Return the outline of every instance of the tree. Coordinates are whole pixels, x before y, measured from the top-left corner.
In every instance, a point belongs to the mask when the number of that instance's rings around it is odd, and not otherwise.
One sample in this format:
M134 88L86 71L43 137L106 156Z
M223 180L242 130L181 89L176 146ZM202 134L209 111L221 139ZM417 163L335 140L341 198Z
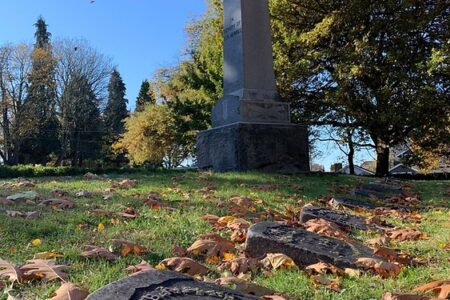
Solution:
M51 34L47 31L47 25L41 16L35 25L37 30L35 34L36 40L35 47L32 56L32 69L28 77L29 85L27 97L18 114L20 119L28 121L20 126L16 134L22 137L23 141L20 147L20 151L23 156L20 162L25 163L29 162L45 164L49 159L49 154L58 152L59 147L58 134L58 122L55 111L56 101L56 84L54 79L56 62L52 54L52 48L50 42L50 38Z
M321 0L275 0L270 4L272 9L277 69L284 96L292 101L292 105L299 118L314 124L326 124L338 126L346 126L336 119L336 115L347 114L369 134L376 147L377 157L377 175L387 175L389 167L389 148L403 142L416 128L431 127L434 119L448 121L448 86L443 76L433 69L434 64L445 57L448 38L450 4L446 1L367 1L359 0L343 1Z
M150 163L154 166L163 164L167 168L171 168L178 167L186 157L185 153L178 143L178 135L174 116L167 105L147 105L143 112L137 112L125 119L125 126L126 130L123 135L112 147L117 151L126 151L130 162L139 165L146 163Z
M108 99L104 113L105 126L107 127L109 137L113 138L117 137L124 132L124 126L123 121L128 115L127 104L128 100L125 97L126 90L125 85L123 81L119 72L115 68L111 75L108 87Z
M83 75L77 75L73 74L61 97L61 113L63 122L61 136L62 148L61 159L67 158L71 160L71 165L81 167L86 159L93 159L99 156L101 147L101 138L103 133L98 100L87 78Z
M148 104L156 104L156 99L154 94L151 88L149 81L145 80L144 80L141 85L140 91L136 101L136 106L135 110L136 112L140 112L144 110L145 106Z

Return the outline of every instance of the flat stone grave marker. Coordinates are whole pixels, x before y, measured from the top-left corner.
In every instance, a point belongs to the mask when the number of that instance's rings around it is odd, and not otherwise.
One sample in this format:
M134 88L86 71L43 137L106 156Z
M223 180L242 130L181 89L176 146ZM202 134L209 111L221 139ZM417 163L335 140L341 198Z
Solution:
M146 272L128 277L110 284L104 287L88 296L87 300L143 300L196 299L215 300L219 299L230 300L255 300L260 298L250 295L246 295L234 290L217 285L198 281L189 276L175 272L156 270L154 271Z
M293 259L297 266L302 267L317 263L321 261L332 264L338 267L347 268L357 268L356 261L359 258L368 257L374 257L373 250L359 243L351 243L319 235L315 233L309 232L302 228L296 228L272 222L264 222L253 225L249 230L245 250L248 255L252 257L258 258L270 253L282 253Z
M352 209L356 209L361 208L370 210L383 206L383 204L369 198L363 199L355 199L347 197L335 197L330 200L330 204L334 206L341 206Z
M369 184L365 184L361 185L361 188L378 192L383 193L401 193L402 189L402 186L400 185L389 184L383 183L367 183Z
M304 223L312 219L323 219L330 222L334 223L340 227L347 229L370 230L377 230L376 228L367 224L366 223L364 218L357 216L338 211L320 207L308 206L303 208L300 216L300 221Z
M378 192L370 189L366 189L362 187L355 187L357 188L353 189L353 194L356 195L368 197L372 197L380 199L386 199L387 197L387 195L383 193Z

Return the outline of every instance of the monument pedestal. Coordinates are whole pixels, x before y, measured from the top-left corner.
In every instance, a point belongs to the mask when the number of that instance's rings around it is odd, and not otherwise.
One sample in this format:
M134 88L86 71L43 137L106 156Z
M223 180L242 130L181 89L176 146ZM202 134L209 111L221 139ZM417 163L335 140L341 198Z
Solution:
M199 169L212 169L219 172L230 171L239 171L258 170L266 172L275 172L291 174L305 172L309 172L309 157L308 136L306 126L286 124L248 123L239 122L219 127L216 127L206 131L200 132L197 137L197 161Z

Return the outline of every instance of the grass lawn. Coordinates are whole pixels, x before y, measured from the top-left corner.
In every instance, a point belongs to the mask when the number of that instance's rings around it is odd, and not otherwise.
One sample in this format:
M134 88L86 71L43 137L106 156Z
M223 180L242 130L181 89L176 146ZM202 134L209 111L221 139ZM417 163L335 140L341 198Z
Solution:
M37 185L33 188L15 188L10 185L14 180L0 181L0 197L23 191L35 190L42 198L55 198L51 194L52 189L61 189L70 193L68 198L75 201L76 208L60 211L52 208L27 204L18 204L11 206L0 205L0 258L15 263L22 263L33 258L34 253L46 251L55 251L63 255L57 263L70 265L69 281L93 291L113 281L128 276L123 270L128 266L140 263L144 259L154 266L164 259L173 256L171 247L175 244L187 248L203 233L212 231L213 227L201 219L204 214L227 215L226 202L233 195L248 196L256 201L260 212L269 208L282 211L286 204L296 206L299 200L312 203L322 196L329 195L343 187L353 186L372 179L347 176L317 175L289 177L254 173L231 173L223 174L188 172L158 172L151 174L135 174L128 177L139 181L137 186L127 190L116 190L112 199L102 200L104 190L111 187L111 180L119 180L124 178L112 175L104 179L89 180L82 177L37 178L32 180ZM380 299L384 291L409 292L415 287L433 280L450 279L450 251L443 248L450 243L450 181L411 181L412 189L421 194L420 213L423 219L420 224L412 224L407 220L391 220L398 226L418 229L429 235L429 239L390 244L391 248L399 249L427 261L425 266L404 268L397 278L385 280L371 275L364 275L358 278L344 277L340 294L323 288L315 287L303 271L291 269L267 274L260 273L252 275L254 281L275 291L290 299ZM88 244L109 247L111 239L123 239L135 242L148 248L149 252L141 256L125 256L115 262L79 256L83 246ZM21 299L47 299L60 286L59 282L14 284L11 293ZM115 222L111 223L111 218L91 214L93 209L105 209L116 212L122 211L121 205L132 207L140 214L135 220ZM149 192L158 192L173 210L155 210L143 204ZM6 210L25 211L41 211L43 215L39 219L31 220L6 216ZM76 198L73 194L85 189L93 194L87 198ZM354 236L364 240L373 238L373 234L355 232ZM43 244L36 246L30 244L33 239L40 239ZM6 293L0 292L0 300L8 299ZM211 278L220 277L220 272L210 274ZM100 222L105 226L104 230L98 232ZM209 186L215 186L212 190L203 189Z

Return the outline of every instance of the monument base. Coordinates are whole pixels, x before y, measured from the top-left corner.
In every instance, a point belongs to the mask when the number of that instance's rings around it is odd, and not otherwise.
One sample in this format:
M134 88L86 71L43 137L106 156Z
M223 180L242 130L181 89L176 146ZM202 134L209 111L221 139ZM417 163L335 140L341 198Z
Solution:
M288 124L237 123L228 125L214 128L199 133L197 137L197 161L199 169L212 169L219 172L232 171L241 171L258 170L266 172L275 172L291 174L298 173L309 172L309 152L307 126Z

